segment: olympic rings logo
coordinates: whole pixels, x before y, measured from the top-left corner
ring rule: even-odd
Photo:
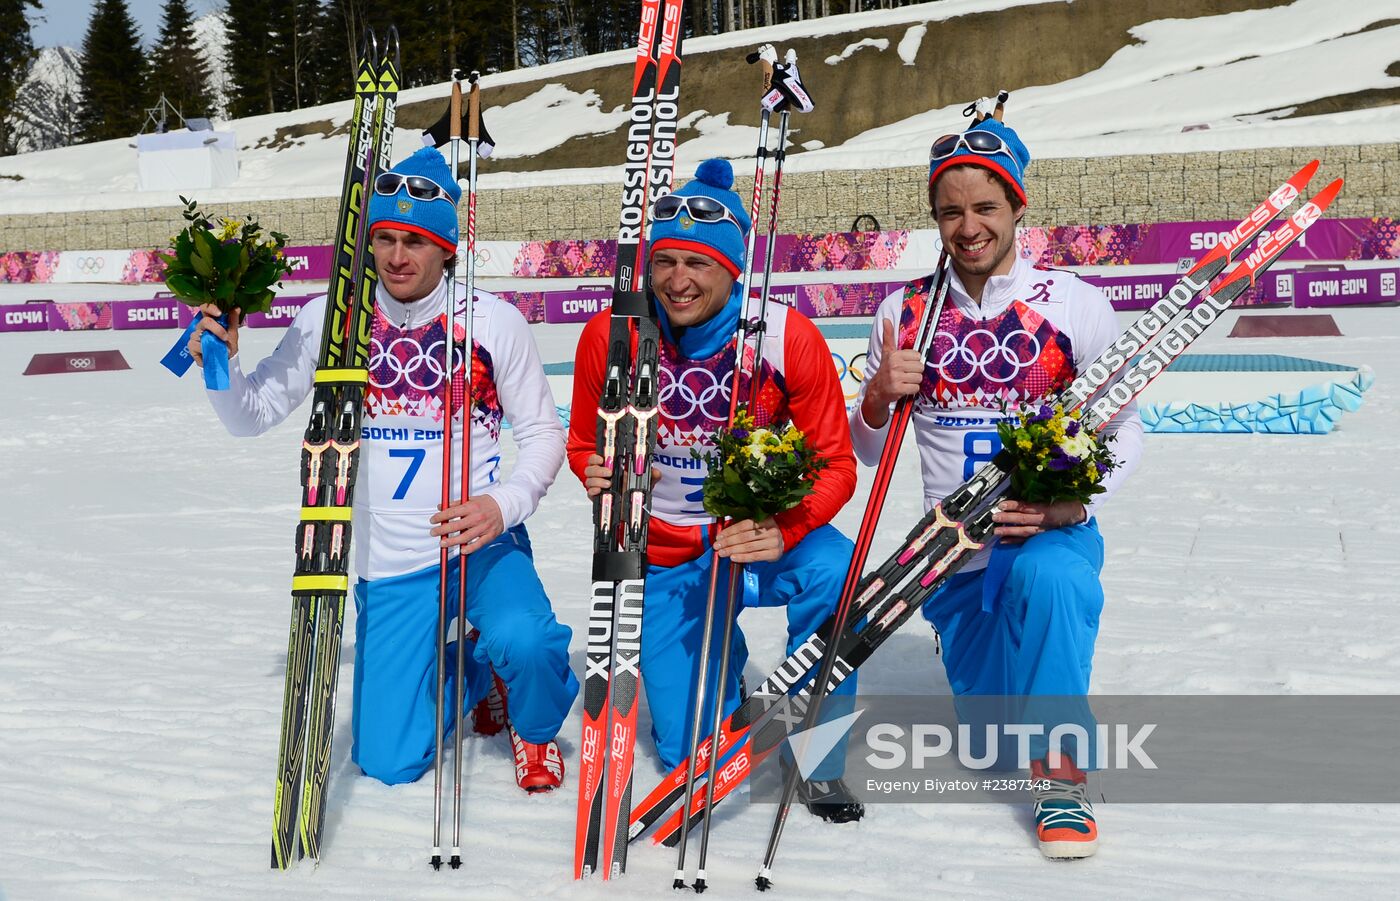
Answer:
[[[79,256],[75,265],[79,272],[83,274],[94,275],[99,273],[105,267],[105,258],[100,256]]]
[[[76,357],[69,358],[67,362],[70,369],[79,370],[87,370],[95,367],[95,360],[91,357]]]
[[[863,351],[854,355],[848,363],[844,356],[834,351],[830,351],[838,378],[842,384],[844,396],[847,401],[852,401],[859,393],[860,385],[863,381],[866,355]],[[848,390],[846,386],[848,380],[855,386]]]
[[[698,413],[714,423],[727,421],[729,409],[731,372],[722,379],[710,370],[698,366],[683,371],[677,376],[668,369],[661,368],[659,382],[658,405],[664,409],[671,419],[687,420]]]
[[[425,349],[415,339],[400,336],[385,347],[379,339],[373,339],[368,364],[371,386],[382,389],[393,388],[402,383],[411,389],[423,392],[435,392],[444,381],[443,360],[445,340],[440,339]],[[461,348],[453,348],[453,371],[463,364],[464,357]],[[393,377],[387,380],[380,376],[381,367],[388,370]],[[402,348],[405,352],[402,357],[395,353]]]
[[[979,374],[983,380],[999,384],[1011,383],[1039,360],[1042,348],[1039,339],[1024,329],[1015,330],[1000,338],[989,329],[975,329],[959,337],[943,331],[936,333],[933,351],[925,367],[934,370],[943,381],[952,384],[964,384]],[[947,346],[940,354],[941,344]]]

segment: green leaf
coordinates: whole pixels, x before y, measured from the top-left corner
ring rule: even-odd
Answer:
[[[199,303],[207,302],[209,298],[203,290],[200,282],[190,276],[179,273],[166,275],[166,284],[177,297]]]

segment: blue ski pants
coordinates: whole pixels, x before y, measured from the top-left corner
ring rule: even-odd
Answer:
[[[1092,740],[1096,724],[1087,701],[1094,648],[1105,597],[1099,579],[1103,564],[1103,542],[1094,519],[1088,523],[1047,531],[1016,545],[996,545],[987,569],[957,574],[923,606],[923,615],[940,633],[947,676],[958,706],[960,720],[977,736],[985,734],[981,727],[994,718],[1041,725],[1042,733],[1029,739],[1031,760],[1046,757],[1047,737],[1055,724],[1080,724]],[[1015,767],[1014,741],[998,752],[998,770]],[[999,696],[997,701],[971,702],[972,696]]]
[[[695,704],[695,692],[712,553],[709,549],[698,558],[675,567],[648,567],[641,658],[642,680],[652,720],[652,733],[661,761],[667,769],[674,768],[689,756]],[[777,561],[746,565],[741,607],[787,606],[787,653],[808,638],[834,611],[853,550],[852,542],[828,524],[810,533]],[[725,714],[738,705],[738,679],[749,657],[743,634],[736,624],[725,691]],[[709,734],[714,710],[719,663],[717,649],[710,657],[701,737]],[[729,562],[721,561],[712,647],[718,649],[723,633],[723,613],[729,574]],[[824,720],[850,708],[857,680],[853,677],[844,682],[823,709]],[[811,778],[828,779],[838,776],[844,764],[844,742],[827,757]]]
[[[371,581],[360,580],[355,587],[356,631],[351,754],[364,773],[389,785],[415,781],[431,766],[435,755],[439,567],[433,566],[409,574]],[[525,742],[541,743],[554,739],[578,692],[578,682],[569,665],[570,628],[557,621],[534,567],[530,541],[523,526],[514,527],[468,557],[467,620],[480,631],[480,640],[465,650],[464,709],[469,711],[489,691],[491,667],[507,685],[511,721]],[[444,717],[447,736],[456,728],[451,703],[455,696],[455,621],[460,565],[455,557],[449,564],[448,623]]]

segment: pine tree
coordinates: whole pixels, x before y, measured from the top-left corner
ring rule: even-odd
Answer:
[[[283,5],[272,0],[237,0],[228,6],[227,49],[232,88],[228,103],[230,116],[238,117],[277,112],[275,89],[276,72],[284,63],[269,27],[275,9]]]
[[[139,35],[124,0],[97,0],[82,46],[82,100],[77,124],[79,137],[86,142],[132,136],[139,132],[145,121],[145,63]]]
[[[161,31],[152,55],[148,78],[152,103],[161,93],[186,117],[209,115],[214,105],[209,80],[209,65],[195,45],[193,18],[186,0],[166,0]]]
[[[16,140],[14,115],[19,88],[23,85],[35,56],[25,7],[40,8],[39,0],[0,0],[0,156],[16,153]]]

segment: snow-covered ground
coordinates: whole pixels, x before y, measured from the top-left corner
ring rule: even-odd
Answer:
[[[474,738],[466,743],[466,871],[434,873],[427,868],[432,780],[390,789],[356,774],[349,761],[350,653],[344,655],[324,862],[279,875],[267,869],[271,792],[282,688],[301,412],[260,440],[234,440],[219,428],[194,375],[178,381],[155,364],[175,335],[169,331],[43,333],[0,337],[0,898],[605,898],[646,898],[668,894],[675,854],[643,843],[633,848],[625,882],[576,885],[570,879],[578,709],[562,729],[570,786],[554,796],[525,797],[514,787],[506,742]],[[1093,683],[1100,694],[1392,694],[1400,692],[1400,605],[1397,600],[1400,487],[1393,462],[1400,431],[1400,315],[1384,310],[1334,312],[1346,337],[1241,341],[1222,322],[1200,342],[1207,351],[1282,353],[1373,367],[1377,378],[1362,407],[1328,437],[1149,435],[1143,466],[1100,518],[1108,545],[1107,593]],[[1383,805],[1135,805],[1101,804],[1102,850],[1088,862],[1055,865],[1042,860],[1030,836],[1028,806],[880,805],[858,826],[831,827],[795,811],[776,871],[778,897],[1392,898],[1400,871],[1400,809]],[[540,570],[560,616],[580,636],[585,627],[590,506],[566,472],[530,523]],[[719,814],[710,853],[710,898],[749,898],[772,808],[738,803]],[[948,690],[927,631],[911,624],[862,669],[864,691]],[[20,377],[32,352],[115,348],[133,364],[130,372]],[[916,459],[905,453],[877,554],[918,515]],[[750,611],[742,617],[753,651],[752,677],[779,658],[782,628],[778,611]],[[547,363],[570,359],[578,326],[540,326],[535,331]],[[245,332],[242,351],[254,360],[272,349],[277,330]],[[870,472],[836,524],[854,533]],[[650,789],[656,761],[643,742],[637,789]],[[1394,778],[1394,760],[1379,760],[1376,778]]]
[[[1156,20],[1131,29],[1135,43],[1123,47],[1097,70],[1067,81],[1016,91],[1015,126],[1040,158],[1389,142],[1400,136],[1400,105],[1283,119],[1303,103],[1362,91],[1395,88],[1400,78],[1388,73],[1400,35],[1400,0],[1293,0],[1270,8],[1197,18]],[[173,192],[139,192],[134,144],[125,139],[0,159],[0,173],[24,180],[0,179],[0,214],[169,206]],[[340,185],[345,151],[343,134],[328,139],[316,131],[277,151],[266,147],[280,129],[327,121],[339,127],[351,113],[346,102],[233,121],[242,167],[235,185],[201,192],[206,203],[336,195]],[[849,33],[852,41],[841,55],[802,61],[812,86],[841,78],[841,65],[855,54],[896,53],[910,65],[930,25],[956,17],[1062,1],[1058,0],[944,0],[934,3],[830,17],[689,40],[687,55],[790,41],[794,38]],[[484,88],[543,78],[541,89],[508,106],[485,109],[502,158],[532,155],[576,137],[609,132],[627,120],[626,107],[606,108],[593,90],[578,91],[548,80],[630,61],[635,51],[625,50],[484,77]],[[842,144],[793,153],[790,172],[923,164],[930,137],[963,127],[962,108],[966,100],[853,136]],[[677,148],[678,174],[686,178],[706,155],[742,158],[755,147],[756,128],[729,123],[731,110],[685,110],[685,123],[701,133]],[[621,180],[621,167],[482,174],[483,188]],[[401,104],[446,97],[446,84],[404,91]],[[395,159],[421,146],[418,132],[399,128],[395,138]],[[862,37],[863,30],[908,26],[894,49],[887,39]]]

